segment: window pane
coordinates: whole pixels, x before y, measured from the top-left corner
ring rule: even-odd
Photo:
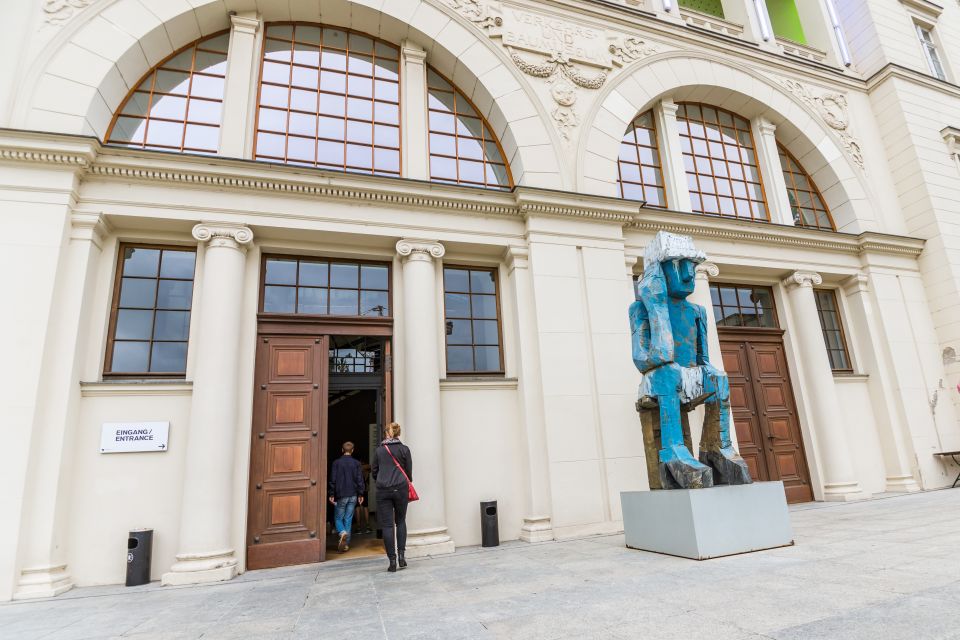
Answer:
[[[475,320],[473,323],[473,338],[475,344],[484,345],[499,345],[498,321],[494,320]]]
[[[452,293],[445,293],[445,302],[446,316],[453,318],[470,318],[470,296],[466,294]]]
[[[470,284],[472,293],[483,293],[492,294],[496,292],[494,278],[494,272],[490,271],[470,271]]]
[[[329,264],[325,262],[315,262],[301,261],[299,269],[299,284],[307,286],[328,286],[328,278]]]
[[[297,260],[287,260],[269,259],[266,263],[266,271],[265,282],[268,284],[296,284],[297,264]]]
[[[444,279],[445,291],[450,292],[469,292],[469,270],[446,268],[444,270]]]
[[[155,342],[153,348],[150,369],[151,372],[160,373],[181,373],[185,371],[186,366],[187,342]]]
[[[664,205],[661,188],[663,181],[659,157],[657,136],[652,110],[638,115],[628,128],[621,142],[620,161],[620,171],[621,193],[624,198],[640,200],[646,200],[649,205]],[[642,167],[635,163],[642,162]]]
[[[157,281],[153,279],[135,278],[130,278],[124,277],[121,284],[120,307],[131,308],[153,308],[156,296]]]
[[[388,316],[389,312],[388,295],[386,291],[360,291],[360,316]]]
[[[472,344],[473,336],[471,329],[471,320],[447,319],[445,324],[446,328],[446,341],[448,345],[468,345]]]
[[[160,270],[160,277],[167,278],[192,279],[194,275],[196,253],[193,251],[164,250]],[[133,275],[129,273],[125,271],[125,275]]]
[[[496,296],[486,295],[471,295],[473,317],[478,318],[488,318],[497,319]]]
[[[156,307],[160,309],[166,309],[189,310],[191,307],[193,288],[193,281],[169,280],[160,280],[156,303]]]
[[[147,372],[150,349],[150,342],[115,342],[112,357],[111,370],[115,372],[132,373],[143,372]]]
[[[154,311],[150,310],[128,310],[122,309],[118,311],[115,335],[116,340],[150,340],[152,332]]]
[[[499,351],[499,347],[482,346],[474,347],[475,355],[475,370],[479,372],[492,372],[501,370],[500,364]]]
[[[473,365],[473,348],[468,346],[449,346],[447,349],[447,368],[448,372],[469,372],[474,370]]]
[[[298,292],[297,313],[308,314],[327,314],[328,310],[328,290],[323,288],[301,287]]]
[[[263,311],[269,313],[294,313],[296,290],[294,287],[264,286],[264,304]]]
[[[359,284],[358,280],[359,266],[355,264],[331,264],[330,269],[330,287],[354,288],[358,288]]]
[[[388,267],[384,266],[368,265],[361,265],[361,287],[364,289],[373,289],[388,290]]]
[[[153,249],[126,247],[124,251],[124,257],[123,272],[124,276],[133,276],[154,277],[158,274],[158,269],[160,253],[160,249]]]
[[[189,333],[189,325],[190,313],[182,311],[156,311],[156,322],[153,336],[155,340],[180,340],[187,341]]]
[[[330,289],[330,315],[347,315],[354,316],[358,315],[358,290]]]

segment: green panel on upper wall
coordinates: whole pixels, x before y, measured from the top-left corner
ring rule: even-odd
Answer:
[[[767,8],[775,35],[802,44],[807,44],[798,12],[796,7],[795,0],[766,0]]]
[[[679,0],[679,6],[692,9],[697,11],[715,16],[720,18],[724,18],[722,0]]]

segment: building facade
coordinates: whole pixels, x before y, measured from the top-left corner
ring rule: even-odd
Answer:
[[[960,75],[960,5],[922,0],[96,0],[36,0],[7,6],[0,32],[0,212],[7,367],[0,388],[5,444],[0,450],[0,599],[54,596],[72,586],[122,582],[126,533],[141,526],[155,529],[153,576],[168,585],[223,580],[250,569],[324,559],[326,467],[343,438],[368,451],[392,419],[403,424],[422,500],[410,509],[410,554],[436,554],[479,543],[479,501],[497,499],[501,538],[532,542],[620,530],[619,491],[648,488],[627,312],[645,244],[661,229],[691,235],[710,260],[698,267],[695,299],[711,312],[711,353],[730,376],[737,443],[757,480],[783,480],[790,501],[843,500],[950,486],[955,470],[936,453],[960,449]],[[115,454],[104,434],[131,450]]]

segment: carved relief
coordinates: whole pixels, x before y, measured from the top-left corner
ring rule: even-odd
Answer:
[[[853,160],[861,169],[865,168],[862,150],[859,142],[849,131],[850,121],[846,98],[843,94],[835,93],[815,94],[807,87],[800,83],[786,78],[780,82],[790,92],[806,104],[814,109],[827,125],[836,132],[842,145]]]
[[[619,66],[624,66],[630,63],[644,58],[654,54],[658,51],[655,46],[638,37],[631,36],[612,38],[608,48],[613,57],[613,63]]]
[[[502,17],[496,15],[492,8],[479,0],[445,0],[446,4],[482,29],[501,26],[503,22]]]
[[[46,22],[55,25],[61,25],[68,21],[76,14],[92,4],[94,0],[45,0],[43,7]]]

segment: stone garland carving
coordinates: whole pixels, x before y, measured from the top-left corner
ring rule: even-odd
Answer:
[[[654,54],[658,51],[655,46],[638,37],[631,36],[627,37],[621,37],[613,39],[609,46],[609,50],[612,55],[613,63],[619,66],[625,66],[630,63],[644,58]]]
[[[490,7],[479,0],[445,0],[446,4],[482,29],[487,29],[502,26],[503,21],[502,17],[494,14]]]
[[[816,95],[806,86],[792,79],[781,80],[781,84],[796,97],[815,110],[828,126],[836,132],[843,147],[861,170],[866,170],[861,146],[859,142],[849,131],[850,120],[847,108],[847,100],[843,94],[835,93],[827,93],[820,95]]]
[[[76,14],[92,4],[95,0],[45,0],[43,6],[46,22],[55,25],[61,25],[67,22]]]

